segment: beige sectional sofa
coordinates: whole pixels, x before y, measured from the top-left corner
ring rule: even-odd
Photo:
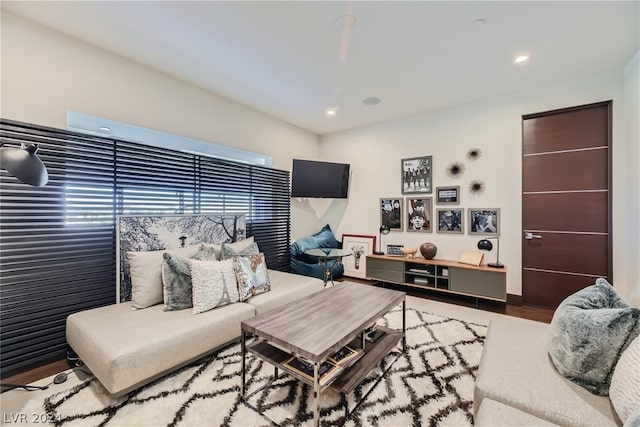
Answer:
[[[323,289],[323,280],[278,271],[268,270],[272,290],[255,296],[244,302],[239,302],[194,315],[190,309],[175,311],[163,311],[163,304],[132,311],[131,302],[121,303],[75,313],[67,318],[66,331],[67,342],[106,389],[114,395],[122,395],[208,354],[226,345],[240,337],[240,323],[244,320]]]
[[[615,412],[608,396],[597,396],[560,375],[549,358],[547,343],[549,325],[529,320],[505,316],[501,316],[491,321],[488,331],[474,389],[474,424],[479,427],[518,426],[615,426],[622,425]]]

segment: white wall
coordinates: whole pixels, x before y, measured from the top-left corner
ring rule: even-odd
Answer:
[[[640,52],[639,50],[625,68],[624,73],[624,121],[624,137],[626,141],[624,156],[627,174],[620,191],[623,198],[620,217],[624,218],[623,242],[620,249],[621,264],[623,268],[619,272],[614,270],[616,274],[616,286],[624,289],[628,300],[640,306],[640,166]]]
[[[344,233],[377,235],[379,224],[379,197],[402,197],[400,180],[401,158],[433,155],[433,186],[460,185],[462,194],[460,208],[500,208],[502,217],[500,247],[500,259],[508,269],[508,294],[522,295],[521,266],[521,129],[522,115],[613,99],[614,278],[633,278],[631,263],[637,265],[637,254],[635,261],[624,259],[623,252],[631,250],[620,245],[625,239],[625,220],[637,221],[638,215],[631,216],[623,207],[626,199],[631,198],[637,205],[638,193],[627,193],[623,189],[633,173],[627,169],[636,169],[632,161],[625,160],[626,142],[622,132],[624,121],[624,76],[622,70],[586,80],[569,82],[542,89],[535,89],[507,96],[392,120],[374,125],[321,137],[321,154],[324,159],[351,163],[353,172],[348,203],[337,205],[339,212],[325,213],[317,225],[330,218],[330,224],[338,236]],[[438,258],[458,260],[463,251],[476,250],[477,237],[470,237],[466,231],[464,235],[395,232],[383,237],[383,245],[395,243],[416,247],[429,240],[438,246]],[[466,166],[466,172],[458,179],[447,177],[446,166],[454,161],[462,161]],[[476,179],[484,181],[487,189],[481,195],[472,195],[468,190],[469,182]],[[482,149],[482,158],[473,162],[465,158],[467,151],[475,147]],[[638,251],[637,232],[635,240],[629,239],[627,243]],[[485,255],[490,262],[495,259],[495,251]],[[465,209],[465,228],[469,225]]]
[[[46,28],[3,11],[1,25],[1,67],[1,117],[66,129],[66,113],[70,110],[126,123],[265,154],[272,156],[274,169],[291,170],[291,158],[310,158],[318,156],[319,137],[314,134],[156,71],[137,63]]]

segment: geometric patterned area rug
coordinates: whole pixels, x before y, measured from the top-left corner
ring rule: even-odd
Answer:
[[[275,424],[285,426],[311,426],[313,421],[311,387],[285,375],[273,381],[273,367],[252,356],[247,357],[247,382],[249,394],[271,381],[269,385],[249,398],[250,407],[239,399],[240,385],[240,344],[235,343],[199,361],[120,398],[112,398],[96,380],[90,379],[74,387],[43,399],[33,399],[23,409],[23,413],[40,413],[44,410],[56,426],[267,426]],[[351,414],[345,419],[345,397],[329,389],[323,392],[320,403],[320,421],[322,426],[344,425],[349,427],[372,426],[472,426],[473,387],[486,333],[486,326],[407,308],[406,316],[407,334],[407,352],[402,352],[401,342],[346,400]],[[402,328],[402,311],[397,307],[378,323],[393,328]]]

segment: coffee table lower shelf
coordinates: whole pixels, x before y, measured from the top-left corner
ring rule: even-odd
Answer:
[[[323,391],[329,387],[345,395],[351,393],[369,373],[398,343],[404,334],[400,331],[379,326],[378,330],[385,331],[384,335],[372,343],[365,341],[365,351],[360,358],[345,366],[339,374],[320,385],[320,391]],[[313,386],[312,380],[288,368],[285,364],[293,355],[263,340],[258,340],[246,346],[247,351],[300,381]],[[363,339],[355,339],[349,345],[355,348],[361,348]]]

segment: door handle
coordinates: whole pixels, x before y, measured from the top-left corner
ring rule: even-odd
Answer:
[[[534,235],[533,233],[529,232],[525,232],[525,239],[528,240],[536,239],[540,239],[543,237],[540,235]]]

